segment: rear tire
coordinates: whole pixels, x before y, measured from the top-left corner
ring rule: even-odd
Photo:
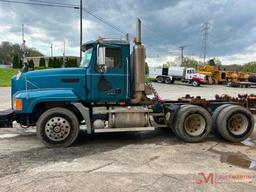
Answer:
[[[67,109],[63,108],[52,108],[43,113],[40,117],[37,123],[37,135],[38,137],[46,146],[51,147],[67,147],[71,145],[76,139],[78,135],[80,129],[80,125],[78,120],[75,114],[71,111]]]
[[[168,76],[167,78],[165,78],[164,82],[167,84],[171,84],[171,80]]]
[[[218,117],[217,120],[217,129],[219,133],[222,137],[228,141],[233,142],[240,142],[246,139],[252,134],[254,127],[254,118],[250,111],[243,107],[234,105],[232,105],[227,107],[220,112]]]
[[[227,107],[231,105],[232,104],[226,104],[222,105],[215,109],[215,111],[214,111],[212,116],[213,122],[213,127],[212,131],[215,135],[219,137],[220,135],[217,128],[217,119],[221,111]]]
[[[177,133],[175,128],[176,122],[176,120],[173,120],[178,118],[177,117],[177,113],[175,117],[176,118],[172,119],[171,120],[169,115],[169,118],[166,118],[167,125],[172,131],[175,135],[175,136],[179,138],[180,137]],[[189,105],[181,105],[179,109],[179,111],[184,109],[185,108],[191,106]]]
[[[174,127],[174,131],[177,136],[184,141],[192,143],[199,142],[203,140],[208,136],[211,131],[212,127],[212,120],[211,116],[208,111],[203,108],[199,106],[191,105],[187,105],[189,106],[182,107],[178,112],[176,116],[176,121]]]

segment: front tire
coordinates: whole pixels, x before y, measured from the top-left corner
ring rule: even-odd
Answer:
[[[197,81],[192,81],[192,85],[195,87],[201,86],[199,85],[201,84]]]
[[[75,114],[71,111],[67,109],[63,108],[52,108],[43,113],[40,117],[37,123],[37,135],[40,140],[48,147],[67,147],[71,145],[76,139],[78,136],[80,127],[79,122]]]
[[[164,82],[164,78],[161,76],[160,76],[156,78],[157,82],[159,83],[163,83]]]

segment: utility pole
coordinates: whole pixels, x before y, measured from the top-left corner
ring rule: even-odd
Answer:
[[[209,32],[210,26],[209,28],[209,23],[207,22],[206,21],[203,25],[202,31],[203,35],[203,48],[202,46],[203,52],[203,61],[205,65],[206,63],[206,59],[208,54],[209,46],[208,40]]]
[[[185,46],[180,46],[179,48],[181,51],[181,67],[183,65],[184,57],[184,49],[187,47]]]
[[[65,43],[65,39],[64,41],[64,45],[63,49],[64,47],[63,53],[63,57],[65,57],[65,46],[66,48]]]
[[[80,62],[82,59],[82,51],[83,37],[83,19],[82,21],[83,17],[83,0],[80,0]]]
[[[26,44],[25,37],[24,28],[24,24],[22,24],[22,63],[26,72],[28,69],[26,55],[26,51],[25,42]]]
[[[51,47],[50,45],[51,51],[51,57],[53,57],[53,44],[51,42]]]
[[[24,32],[24,24],[22,24],[22,48],[24,52],[25,50],[25,38],[24,35],[25,37]]]
[[[63,58],[63,67],[65,67],[66,54],[65,53],[65,39],[64,41],[64,45]]]

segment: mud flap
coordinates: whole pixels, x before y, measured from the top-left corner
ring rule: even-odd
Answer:
[[[15,118],[15,114],[13,110],[11,109],[7,109],[9,110],[1,111],[0,112],[0,128],[12,128],[13,126],[12,122],[13,122]]]

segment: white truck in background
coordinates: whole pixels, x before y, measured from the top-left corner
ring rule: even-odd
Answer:
[[[176,67],[171,67],[167,68],[163,67],[164,68],[154,67],[150,67],[149,70],[149,77],[152,78],[156,79],[157,82],[162,83],[172,84],[177,80],[182,81],[182,82],[191,84],[196,87],[201,85],[202,84],[206,83],[206,76],[202,74],[197,73],[195,69],[194,68]]]

